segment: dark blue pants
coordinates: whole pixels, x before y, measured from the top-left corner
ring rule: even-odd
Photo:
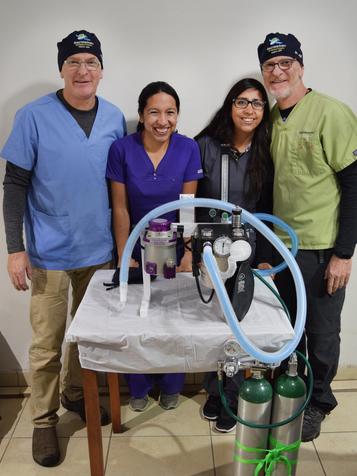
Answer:
[[[304,280],[307,297],[307,317],[304,335],[298,347],[301,352],[307,354],[314,375],[314,383],[311,403],[326,413],[330,412],[337,405],[337,401],[332,392],[331,383],[337,372],[340,352],[340,341],[341,313],[345,296],[345,289],[340,289],[331,296],[327,294],[326,289],[325,271],[333,251],[329,250],[299,250],[296,259],[299,266]],[[285,302],[294,322],[296,314],[296,298],[292,276],[289,270],[285,270],[276,275],[275,282],[281,296]]]
[[[173,374],[126,374],[125,377],[129,387],[130,395],[135,398],[142,398],[147,395],[154,385],[156,383],[160,389],[161,393],[169,395],[182,392],[185,378],[185,373],[175,373]]]

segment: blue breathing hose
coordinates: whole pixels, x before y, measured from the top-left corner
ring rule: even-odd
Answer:
[[[283,346],[280,350],[271,353],[263,351],[257,347],[249,340],[241,329],[221,278],[218,266],[214,257],[210,246],[205,246],[203,254],[203,260],[213,284],[226,319],[236,339],[244,350],[247,353],[259,361],[268,364],[278,364],[289,356],[295,349],[299,343],[303,333],[305,325],[306,303],[305,290],[300,271],[289,263],[289,267],[292,272],[297,291],[298,301],[298,307],[296,321],[294,329],[294,338]],[[284,259],[289,259],[285,255]]]
[[[284,230],[289,236],[291,242],[290,253],[295,257],[297,253],[298,249],[298,239],[296,234],[293,229],[289,226],[282,220],[276,216],[264,213],[257,213],[253,215],[259,219],[263,221],[267,221],[272,223],[276,225],[280,228]],[[269,270],[256,270],[262,276],[269,276],[273,274],[276,274],[281,271],[287,267],[286,263],[283,260],[283,262]]]
[[[270,353],[262,351],[249,341],[240,328],[223,283],[214,257],[209,247],[204,248],[203,259],[215,288],[226,319],[235,337],[245,352],[263,363],[278,363],[288,357],[296,348],[302,336],[305,324],[306,314],[306,295],[303,280],[299,269],[292,255],[278,237],[258,218],[242,208],[242,220],[249,223],[267,238],[283,257],[285,262],[270,270],[260,270],[261,275],[274,274],[288,266],[292,274],[297,294],[297,312],[294,330],[295,334],[293,339],[277,352]],[[129,263],[133,249],[141,233],[152,219],[172,211],[182,208],[192,207],[217,208],[231,213],[236,205],[219,200],[198,198],[170,202],[156,208],[144,216],[133,229],[126,243],[122,256],[120,274],[120,299],[122,303],[126,302],[127,287]],[[295,234],[289,226],[276,217],[262,213],[261,218],[272,222],[283,228],[289,235],[292,241],[292,250],[295,254],[297,250],[297,239]]]

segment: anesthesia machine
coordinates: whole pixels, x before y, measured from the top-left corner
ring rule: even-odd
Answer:
[[[234,337],[224,344],[225,359],[217,363],[219,384],[222,401],[227,411],[237,422],[233,472],[234,476],[292,475],[296,473],[297,459],[300,442],[303,411],[311,395],[312,387],[311,370],[305,356],[295,351],[303,334],[306,312],[306,296],[302,276],[293,256],[297,253],[298,243],[294,231],[277,217],[265,214],[252,214],[237,206],[220,200],[186,198],[160,206],[149,213],[135,226],[131,233],[124,250],[120,272],[120,305],[124,307],[127,299],[129,262],[135,243],[141,239],[143,280],[143,293],[139,316],[146,317],[150,304],[152,276],[162,276],[168,280],[176,277],[177,245],[183,246],[184,239],[192,252],[192,271],[195,276],[199,299],[208,304],[215,293],[219,301],[222,311]],[[286,307],[267,276],[275,274],[288,266],[295,284],[297,299],[297,313],[294,317],[294,337],[283,345],[278,351],[268,352],[257,347],[246,337],[240,325],[252,303],[255,278],[263,281],[288,315]],[[255,270],[251,267],[254,245],[254,235],[257,230],[273,245],[283,258],[282,264],[268,270]],[[198,207],[224,210],[222,223],[171,223],[162,216],[172,210],[186,210]],[[222,382],[224,373],[230,378],[242,370],[249,370],[250,377],[245,379],[239,390],[237,415],[232,414],[224,394]],[[263,221],[270,222],[284,230],[291,238],[291,252]],[[309,391],[297,371],[297,353],[308,367]],[[285,361],[284,372],[271,384],[274,369],[280,366]],[[229,294],[225,285],[228,279],[231,283]]]

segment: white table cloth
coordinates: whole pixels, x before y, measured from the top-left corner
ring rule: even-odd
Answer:
[[[120,310],[118,287],[108,292],[102,283],[110,281],[114,270],[102,270],[96,272],[91,281],[77,313],[66,334],[66,341],[78,342],[81,367],[99,371],[136,373],[196,372],[217,370],[217,361],[224,358],[223,347],[225,341],[234,336],[226,322],[216,296],[208,306],[200,301],[193,276],[180,272],[175,280],[159,278],[151,284],[152,294],[148,317],[139,317],[139,310],[142,294],[142,285],[128,285],[128,301],[124,309]],[[275,351],[293,337],[293,330],[279,302],[264,284],[255,278],[255,292],[251,308],[241,323],[242,329],[255,345],[266,351]],[[210,291],[204,288],[205,295]]]

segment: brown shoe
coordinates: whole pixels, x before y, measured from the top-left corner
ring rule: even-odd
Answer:
[[[32,440],[32,452],[33,458],[39,465],[47,467],[51,467],[57,465],[60,459],[60,454],[57,436],[55,427],[46,427],[44,428],[34,428]]]

